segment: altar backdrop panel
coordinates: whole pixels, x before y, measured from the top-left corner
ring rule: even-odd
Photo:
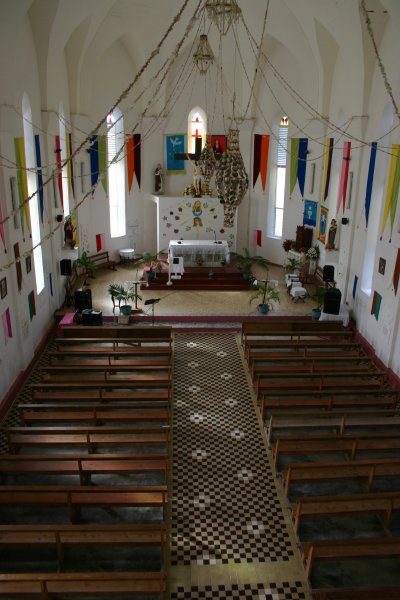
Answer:
[[[236,251],[237,226],[237,216],[233,228],[224,228],[224,210],[218,198],[204,196],[200,198],[195,198],[191,196],[171,197],[162,196],[153,198],[157,205],[158,227],[158,251],[168,248],[169,240],[211,240],[215,237],[220,240],[226,240],[231,251]]]

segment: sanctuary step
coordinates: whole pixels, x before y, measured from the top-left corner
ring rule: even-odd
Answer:
[[[250,291],[252,287],[249,281],[244,279],[241,272],[236,269],[233,265],[228,265],[224,267],[186,267],[181,279],[173,279],[171,288],[180,290],[213,291]],[[157,273],[157,277],[149,283],[148,288],[144,282],[140,289],[154,290],[171,289],[167,286],[168,278],[168,272]],[[147,276],[145,271],[144,276]]]

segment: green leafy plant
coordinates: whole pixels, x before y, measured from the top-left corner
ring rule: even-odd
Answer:
[[[295,258],[288,258],[285,262],[285,263],[284,267],[286,272],[291,273],[292,273],[297,269],[299,269],[301,265],[300,261]]]
[[[326,289],[325,287],[319,286],[319,288],[318,286],[313,294],[307,294],[307,298],[308,296],[310,298],[315,302],[316,306],[314,310],[321,311],[322,308],[324,304],[325,299]]]
[[[159,257],[167,252],[163,249],[156,253],[151,253],[147,252],[142,255],[142,257],[133,264],[133,268],[145,267],[148,266],[150,272],[161,272],[163,265],[167,263],[166,259]]]
[[[253,265],[258,265],[267,269],[268,269],[268,261],[264,257],[257,255],[251,256],[249,251],[247,248],[243,248],[243,254],[235,252],[230,253],[234,259],[239,269],[244,273],[250,273]]]
[[[74,261],[74,266],[82,271],[84,275],[84,281],[83,285],[88,285],[87,280],[88,277],[94,277],[94,272],[97,267],[95,263],[91,260],[84,250],[79,258]]]
[[[125,286],[123,284],[111,283],[108,287],[108,293],[110,294],[113,304],[114,310],[116,302],[118,302],[118,306],[120,309],[122,301],[126,306],[130,300],[142,300],[142,298],[139,294],[135,293],[135,290],[131,285]]]
[[[268,310],[272,310],[274,301],[280,303],[280,295],[277,289],[267,284],[257,284],[256,288],[249,300],[250,305],[254,300],[260,299],[260,304],[268,306]]]

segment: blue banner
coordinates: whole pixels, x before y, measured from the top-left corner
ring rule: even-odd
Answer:
[[[304,200],[304,204],[303,225],[308,225],[314,227],[316,226],[317,214],[317,202],[310,200]]]
[[[185,174],[185,161],[182,157],[180,158],[175,158],[175,154],[181,154],[186,152],[185,145],[185,134],[170,134],[165,136],[166,163],[167,167],[167,174],[178,173]]]

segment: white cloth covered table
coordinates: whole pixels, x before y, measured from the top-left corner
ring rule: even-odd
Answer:
[[[127,248],[119,250],[119,253],[121,261],[127,261],[133,259],[135,253],[135,249],[133,248]]]
[[[342,321],[344,327],[347,327],[349,325],[350,317],[350,310],[348,307],[341,305],[340,308],[339,314],[332,314],[326,313],[322,311],[319,320],[322,321]]]
[[[206,266],[217,265],[223,263],[229,263],[229,248],[226,240],[171,240],[169,243],[169,249],[170,261],[177,257],[182,257],[184,262],[185,266]]]

